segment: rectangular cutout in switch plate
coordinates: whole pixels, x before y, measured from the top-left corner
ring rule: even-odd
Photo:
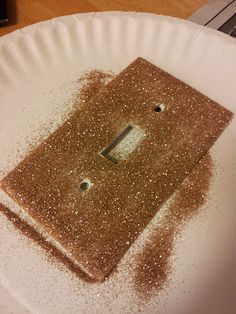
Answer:
[[[144,137],[145,136],[145,132],[136,126],[128,125],[112,143],[102,150],[101,155],[102,155],[116,164],[123,160],[125,160],[128,156],[131,153],[135,150]]]

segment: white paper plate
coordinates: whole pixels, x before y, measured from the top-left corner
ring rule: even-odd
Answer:
[[[224,34],[178,19],[149,14],[110,12],[73,15],[39,23],[15,32],[0,39],[0,169],[2,178],[26,154],[29,140],[35,145],[40,137],[46,135],[57,126],[65,112],[69,112],[77,85],[76,81],[84,71],[94,69],[111,70],[117,73],[138,56],[144,57],[236,113],[236,41]],[[140,300],[134,291],[132,283],[132,269],[127,271],[125,265],[136,253],[158,219],[158,215],[121,261],[119,265],[119,271],[103,284],[87,285],[68,272],[48,262],[42,250],[15,230],[4,217],[0,215],[0,278],[2,283],[14,296],[18,302],[34,313],[135,313],[139,310],[143,313],[219,313],[230,313],[232,307],[236,308],[236,303],[234,299],[235,267],[236,258],[233,240],[236,236],[236,195],[235,191],[236,181],[236,118],[230,125],[211,150],[216,168],[205,213],[187,224],[175,246],[175,258],[173,262],[173,273],[165,290],[145,304],[141,304]],[[1,200],[8,203],[6,196],[1,192]],[[18,210],[17,206],[11,205],[12,209]]]

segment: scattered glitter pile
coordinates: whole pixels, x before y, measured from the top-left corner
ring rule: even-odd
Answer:
[[[4,205],[0,203],[0,211],[14,226],[18,230],[25,236],[26,236],[36,244],[40,246],[45,252],[47,257],[51,261],[49,262],[55,263],[60,267],[60,262],[76,275],[78,277],[88,283],[95,282],[88,276],[78,267],[68,258],[54,246],[48,241],[38,232],[32,227],[23,220],[16,214],[14,213],[8,208]]]
[[[93,97],[100,91],[104,89],[105,85],[113,78],[114,78],[114,74],[113,74],[109,72],[105,72],[97,70],[94,70],[87,72],[78,79],[78,83],[82,85],[78,95],[78,103],[82,102],[83,103],[87,102],[88,101]],[[77,108],[77,104],[75,104],[76,106]]]
[[[212,174],[212,160],[210,154],[208,154],[202,158],[188,177],[183,182],[177,191],[174,199],[168,209],[167,213],[161,222],[160,226],[153,231],[149,240],[145,245],[143,249],[137,257],[137,263],[134,278],[135,289],[143,297],[148,298],[156,294],[161,291],[165,284],[171,271],[170,257],[172,252],[175,238],[183,224],[193,216],[197,214],[206,200],[208,190],[210,185],[210,181]]]

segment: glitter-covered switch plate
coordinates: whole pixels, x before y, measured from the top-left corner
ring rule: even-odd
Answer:
[[[138,58],[107,85],[105,89],[96,95],[87,103],[79,104],[79,108],[64,124],[39,146],[2,180],[1,187],[21,206],[54,238],[63,246],[68,256],[72,256],[84,272],[95,280],[102,281],[120,259],[156,213],[160,207],[176,189],[214,142],[232,118],[232,113],[182,82],[143,59]]]
[[[236,68],[236,44],[235,40],[219,32],[179,19],[143,13],[105,12],[101,13],[79,14],[60,18],[36,24],[0,38],[0,180],[9,174],[26,156],[63,123],[72,109],[80,84],[78,80],[88,71],[96,69],[105,72],[111,71],[116,75],[138,57],[142,57],[196,89],[235,114],[236,110],[235,78]],[[168,207],[151,208],[150,217],[157,211],[157,213],[119,262],[116,270],[103,282],[88,284],[76,276],[61,263],[47,258],[45,251],[17,230],[6,218],[4,214],[0,213],[0,283],[20,304],[32,313],[59,314],[69,313],[73,314],[84,313],[147,313],[151,314],[204,313],[236,313],[225,308],[235,304],[235,271],[236,257],[234,240],[236,236],[236,195],[235,191],[236,181],[235,159],[236,153],[236,120],[234,118],[209,151],[213,162],[212,178],[206,203],[199,209],[201,213],[184,223],[184,228],[173,235],[175,239],[169,267],[171,274],[165,279],[163,289],[143,303],[134,285],[138,255],[149,242],[149,238],[160,227],[168,227],[161,225]],[[116,123],[109,128],[109,138],[94,152],[96,158],[112,168],[123,167],[136,156],[149,139],[145,121],[141,125],[131,119],[123,119],[118,128]],[[35,226],[33,219],[0,188],[0,203],[4,204],[13,212]],[[92,173],[82,175],[76,187],[84,189],[84,200],[97,189]],[[147,104],[143,106],[157,123],[168,112],[168,107],[162,106],[156,112],[151,104]],[[112,145],[123,133],[129,135],[113,147]],[[154,156],[149,152],[149,157],[152,167],[154,162],[158,162],[158,156]],[[19,313],[18,309],[13,309],[11,305],[8,312]],[[150,190],[149,182],[141,180],[143,185],[147,184]],[[113,186],[106,186],[109,194]],[[132,201],[127,199],[126,203],[130,206]],[[159,256],[158,251],[153,251],[154,255]],[[132,138],[132,148],[128,144]],[[147,149],[154,149],[151,145]],[[98,174],[102,177],[102,171]]]

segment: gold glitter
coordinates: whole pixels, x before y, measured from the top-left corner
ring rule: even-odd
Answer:
[[[171,268],[170,259],[172,252],[175,239],[182,225],[189,219],[198,213],[201,207],[206,200],[212,174],[212,160],[210,154],[206,154],[199,162],[189,176],[185,179],[176,192],[175,198],[170,205],[167,213],[157,228],[153,232],[149,240],[145,245],[143,249],[138,255],[136,261],[136,265],[134,277],[134,283],[136,291],[143,297],[147,299],[154,295],[159,293],[164,287],[171,272]]]
[[[36,244],[40,246],[45,252],[47,257],[50,262],[55,263],[60,267],[60,262],[67,268],[71,271],[79,278],[88,283],[93,283],[94,281],[91,277],[87,276],[83,271],[61,252],[52,244],[47,240],[31,226],[28,224],[17,215],[4,205],[0,203],[0,212],[12,223],[14,227],[31,240]],[[87,72],[77,80],[82,86],[78,93],[77,102],[75,102],[74,109],[77,109],[78,105],[78,101],[84,100],[88,101],[92,97],[105,86],[105,84],[115,75],[97,70],[94,70]],[[72,174],[72,171],[69,173]],[[115,271],[115,267],[113,271]]]
[[[16,214],[12,212],[9,208],[0,203],[0,212],[3,213],[6,218],[11,222],[16,229],[20,231],[23,235],[28,237],[29,239],[33,241],[38,245],[45,251],[50,262],[55,263],[60,266],[58,263],[58,261],[62,262],[64,266],[65,266],[71,271],[78,277],[88,283],[94,282],[91,277],[88,276],[77,266],[68,258],[63,254],[54,246],[48,241],[32,227],[24,221]]]
[[[74,104],[76,109],[78,105],[78,103],[82,102],[86,102],[96,95],[98,92],[102,90],[109,81],[113,78],[114,78],[114,74],[110,72],[106,72],[97,70],[93,70],[87,72],[78,79],[78,83],[83,85],[78,95],[78,102]]]
[[[2,188],[16,201],[40,224],[73,255],[91,277],[98,281],[102,280],[113,268],[163,204],[178,187],[200,158],[204,155],[232,118],[232,114],[227,110],[180,81],[143,59],[138,58],[91,100],[80,104],[77,111],[55,132],[22,161],[19,165],[2,180]],[[146,137],[132,154],[124,161],[116,165],[99,155],[102,149],[108,145],[130,122],[146,132]],[[94,184],[89,191],[81,191],[78,184],[86,178]],[[159,104],[164,104],[164,110],[160,112],[154,111]]]

